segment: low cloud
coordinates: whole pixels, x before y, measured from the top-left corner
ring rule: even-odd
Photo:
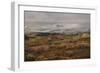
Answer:
[[[67,30],[74,32],[81,32],[88,31],[90,28],[90,14],[86,14],[72,13],[66,13],[52,12],[41,12],[29,11],[25,11],[24,14],[24,19],[25,25],[24,23],[25,29],[25,33],[33,32],[42,31],[40,32],[44,32],[48,31],[47,32],[51,31],[56,30],[62,31]],[[66,33],[68,32],[66,31],[65,31]]]

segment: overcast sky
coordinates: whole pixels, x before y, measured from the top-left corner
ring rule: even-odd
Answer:
[[[57,12],[41,12],[29,11],[25,11],[24,14],[24,27],[25,33],[34,32],[39,32],[37,31],[42,32],[48,32],[53,31],[51,32],[56,31],[54,32],[60,31],[58,32],[62,31],[61,32],[63,31],[67,33],[68,32],[84,32],[89,30],[90,28],[90,14],[86,14],[72,13],[63,13],[59,12],[61,13]]]

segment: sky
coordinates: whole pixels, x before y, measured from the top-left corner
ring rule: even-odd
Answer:
[[[46,12],[30,11],[24,11],[24,29],[25,33],[36,32],[61,32],[70,33],[74,32],[72,33],[77,32],[84,32],[89,31],[90,27],[90,14],[76,13],[67,13],[61,12],[63,13],[59,12]]]

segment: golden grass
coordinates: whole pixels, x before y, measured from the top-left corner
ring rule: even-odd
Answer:
[[[28,39],[25,39],[25,50],[24,48],[25,56],[24,54],[25,59],[23,60],[28,61],[35,61],[50,60],[57,60],[72,59],[79,59],[90,58],[90,37],[88,36],[84,36],[83,38],[82,34],[83,36],[83,32],[81,35],[59,35],[58,33],[58,35],[38,36],[34,36],[34,38],[30,37],[32,38],[28,37],[30,39],[26,40]],[[89,36],[89,33],[88,34]]]

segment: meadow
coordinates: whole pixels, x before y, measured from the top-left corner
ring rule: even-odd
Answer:
[[[53,60],[62,60],[77,59],[85,59],[90,58],[90,34],[89,32],[85,32],[74,34],[53,33],[41,33],[35,32],[37,33],[31,33],[23,35],[25,36],[24,41],[24,60],[25,62],[30,61],[38,61]]]

